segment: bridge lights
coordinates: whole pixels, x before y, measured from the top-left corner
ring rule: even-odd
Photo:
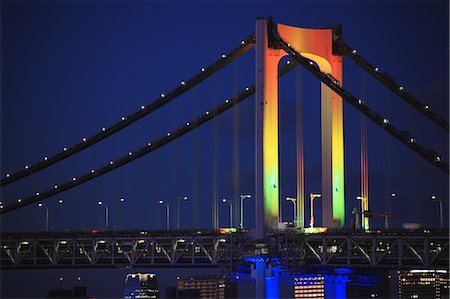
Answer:
[[[45,224],[45,231],[48,232],[48,224],[49,214],[48,207],[46,206],[41,202],[39,202],[38,205],[39,208],[44,208]]]
[[[166,229],[169,230],[170,228],[170,209],[169,204],[166,204]],[[164,201],[163,200],[159,200],[158,204],[164,204]]]
[[[293,209],[294,226],[295,226],[297,219],[296,211],[297,199],[293,197],[286,197],[286,198],[287,201],[291,201],[293,204],[294,211]]]
[[[188,199],[188,197],[187,196],[183,196],[181,197],[177,197],[177,224],[176,228],[179,229],[180,229],[180,201],[187,201]]]
[[[361,196],[357,196],[356,199],[361,201],[361,209],[362,219],[363,229],[368,230],[369,228],[369,220],[366,214],[366,213],[368,210],[368,198],[366,197]]]
[[[316,198],[320,198],[321,196],[321,194],[318,194],[310,193],[310,215],[311,213],[310,220],[310,227],[313,228],[314,226],[314,199]]]
[[[98,201],[98,205],[100,206],[104,205],[105,209],[105,228],[108,229],[109,219],[109,210],[108,205],[103,203],[102,201]]]
[[[251,195],[242,195],[241,193],[240,198],[240,228],[243,229],[244,227],[244,216],[243,218],[244,208],[243,201],[247,198],[251,198]]]
[[[227,203],[229,204],[230,212],[229,211],[230,215],[230,228],[234,226],[233,225],[232,221],[233,217],[232,213],[233,211],[232,202],[224,198],[222,200],[223,203]]]
[[[431,200],[434,201],[438,201],[439,203],[439,211],[440,227],[442,230],[443,226],[443,205],[441,199],[437,197],[437,196],[433,194],[431,197]]]

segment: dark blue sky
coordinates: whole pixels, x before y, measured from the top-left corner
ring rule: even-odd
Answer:
[[[180,2],[134,1],[130,3],[121,1],[47,1],[3,1],[1,9],[1,176],[52,155],[130,114],[176,86],[238,45],[243,38],[254,31],[254,21],[259,16],[272,16],[276,22],[307,27],[319,27],[342,24],[344,39],[364,57],[387,72],[413,94],[448,120],[449,44],[448,1],[278,1],[218,2],[200,1]],[[218,144],[218,197],[232,198],[233,192],[233,110],[216,119],[216,128],[210,123],[155,152],[105,176],[47,200],[50,226],[53,230],[72,230],[98,228],[104,225],[103,210],[97,206],[98,199],[107,202],[111,210],[110,225],[119,228],[156,229],[156,213],[163,217],[163,211],[156,201],[163,199],[170,203],[174,215],[177,196],[187,194],[191,199],[183,204],[182,227],[192,227],[192,199],[196,194],[201,207],[200,227],[210,227],[213,167],[213,134]],[[1,189],[1,201],[8,203],[71,179],[141,146],[192,119],[254,82],[254,51],[251,50],[237,61],[176,100],[123,131],[78,155],[28,178]],[[448,211],[448,176],[433,166],[369,121],[369,188],[371,209],[384,213],[386,200],[394,190],[398,196],[392,204],[395,227],[405,222],[417,222],[429,226],[438,226],[438,205],[429,199],[432,193],[443,199],[444,211]],[[345,59],[343,85],[399,128],[409,131],[419,142],[441,154],[448,162],[448,135],[358,68],[351,60]],[[306,171],[305,192],[320,192],[321,181],[320,140],[320,83],[304,70],[302,74]],[[280,156],[280,198],[295,195],[295,112],[295,76],[293,72],[280,80]],[[359,194],[359,165],[360,113],[344,103],[347,220]],[[239,104],[240,193],[254,193],[254,97]],[[36,205],[32,205],[1,217],[2,231],[31,231],[44,229],[44,213]],[[15,289],[18,275],[33,279],[39,271],[2,272],[2,296],[45,296],[48,288],[53,287],[60,271],[46,271],[41,287],[33,291]],[[108,271],[107,281],[86,272],[90,294],[100,297],[120,296],[124,273]],[[220,226],[228,226],[228,206],[219,203]],[[246,202],[246,222],[253,222],[253,199]],[[194,168],[198,173],[198,193],[193,188]],[[286,218],[291,217],[291,204],[283,205]],[[116,281],[110,290],[94,284],[104,285]],[[77,276],[76,271],[66,270],[68,276]],[[365,92],[361,93],[363,79],[367,81]],[[62,206],[56,205],[59,198],[65,199]],[[196,147],[199,161],[194,164]],[[166,270],[161,277],[172,277]],[[127,199],[121,208],[120,197]]]

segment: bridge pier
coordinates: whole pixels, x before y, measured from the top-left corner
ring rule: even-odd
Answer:
[[[278,267],[272,267],[270,263],[262,259],[255,262],[255,269],[252,275],[256,281],[256,298],[263,299],[278,299],[280,294],[279,287],[279,272]]]

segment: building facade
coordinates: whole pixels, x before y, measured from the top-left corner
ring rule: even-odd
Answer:
[[[226,282],[224,275],[204,275],[200,276],[194,276],[187,279],[177,278],[178,288],[178,292],[181,293],[186,290],[199,290],[199,299],[220,298],[237,298],[237,284],[232,282]]]
[[[157,281],[156,274],[146,273],[132,273],[127,275],[125,279],[124,298],[126,299],[139,298],[159,298],[159,293]]]
[[[449,294],[449,274],[447,270],[424,270],[398,271],[399,279],[399,285],[398,287],[400,299],[416,299],[431,298],[435,299],[448,298]]]

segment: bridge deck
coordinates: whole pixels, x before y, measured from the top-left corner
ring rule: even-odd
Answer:
[[[288,269],[295,271],[303,267],[357,267],[394,269],[428,268],[449,269],[449,238],[448,231],[379,231],[367,233],[356,231],[338,231],[321,234],[301,234],[290,231],[277,232],[270,235],[265,240],[255,241],[249,232],[226,233],[210,230],[192,230],[154,231],[134,230],[132,231],[100,231],[9,233],[1,233],[1,269],[72,268],[131,267],[224,267],[233,270],[237,265],[251,261],[255,257],[276,257],[276,262]]]

